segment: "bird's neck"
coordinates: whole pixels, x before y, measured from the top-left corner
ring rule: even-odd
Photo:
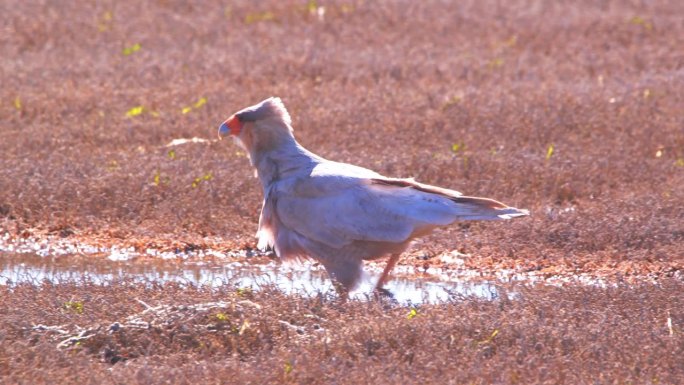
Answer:
[[[269,150],[250,153],[252,163],[265,190],[273,183],[281,179],[302,174],[311,171],[315,165],[324,159],[314,154],[302,146],[292,136],[289,140],[283,141],[277,146]]]

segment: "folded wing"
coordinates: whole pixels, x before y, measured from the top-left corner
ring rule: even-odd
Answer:
[[[524,211],[509,207],[499,202],[485,198],[465,197],[455,191],[422,184],[409,179],[397,179],[385,178],[377,174],[358,177],[349,174],[315,173],[309,176],[281,183],[274,192],[275,209],[282,224],[305,237],[335,248],[341,248],[355,241],[368,241],[400,243],[427,232],[435,227],[447,225],[457,220],[505,219],[528,214]]]

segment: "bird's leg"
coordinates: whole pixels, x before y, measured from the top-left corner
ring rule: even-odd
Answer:
[[[398,261],[401,254],[392,254],[389,259],[387,264],[383,272],[376,285],[375,290],[381,293],[390,293],[384,288],[384,284],[388,281],[389,275],[392,270]]]
[[[333,286],[339,297],[339,298],[343,304],[344,303],[348,300],[349,296],[349,290],[342,284],[335,279],[333,277],[332,282]]]

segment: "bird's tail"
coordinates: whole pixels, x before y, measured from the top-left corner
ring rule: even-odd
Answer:
[[[462,196],[449,198],[456,204],[456,215],[458,220],[489,220],[510,219],[529,215],[529,211],[524,209],[519,209],[508,206],[500,202],[486,198]]]

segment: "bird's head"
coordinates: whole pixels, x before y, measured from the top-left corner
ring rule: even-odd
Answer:
[[[219,126],[218,133],[220,139],[227,136],[235,138],[237,143],[251,155],[261,152],[270,150],[286,141],[292,141],[293,137],[290,116],[279,97],[271,97],[257,104],[236,112]]]

